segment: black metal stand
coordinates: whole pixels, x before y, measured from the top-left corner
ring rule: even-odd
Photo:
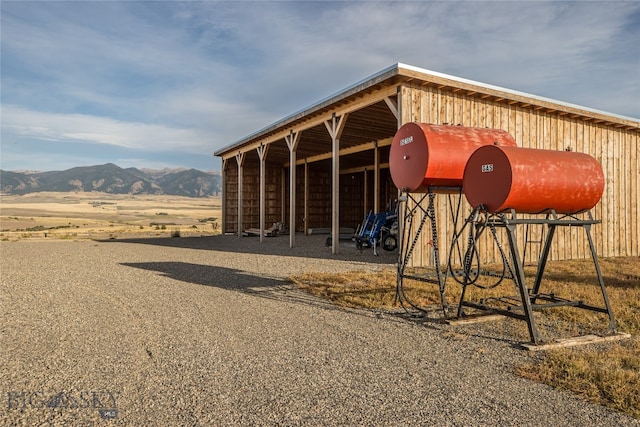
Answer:
[[[454,228],[457,228],[462,198],[462,189],[458,187],[448,188],[430,187],[426,193],[420,193],[420,197],[416,198],[412,193],[405,193],[399,199],[405,203],[402,212],[400,238],[399,260],[397,266],[397,281],[396,298],[404,307],[405,303],[420,311],[425,311],[407,298],[404,289],[404,280],[409,279],[438,285],[442,310],[445,318],[447,318],[447,303],[445,293],[445,287],[448,269],[441,270],[438,237],[438,229],[435,210],[435,200],[436,192],[446,192],[449,196],[449,202]],[[430,223],[431,241],[433,248],[433,255],[434,271],[422,274],[406,272],[415,248],[419,242],[427,221]],[[452,199],[455,195],[459,196],[455,208]]]
[[[468,307],[500,314],[526,321],[532,343],[537,345],[543,342],[538,330],[533,315],[533,311],[553,307],[570,306],[578,308],[607,314],[609,319],[609,333],[614,334],[616,330],[616,326],[599,265],[594,244],[591,235],[591,226],[601,222],[594,219],[589,211],[586,219],[580,219],[573,216],[565,216],[560,218],[553,212],[544,218],[518,218],[516,212],[512,211],[510,216],[504,214],[490,215],[483,223],[492,227],[505,227],[507,234],[510,254],[513,266],[513,279],[519,292],[519,299],[504,297],[501,302],[507,301],[512,305],[505,309],[484,304],[465,300],[466,289],[470,284],[468,278],[470,273],[466,270],[458,310],[458,317],[464,316],[463,307]],[[556,297],[554,294],[544,294],[540,293],[542,279],[550,251],[553,238],[557,227],[582,227],[586,234],[601,291],[605,307],[599,307],[586,304],[582,301],[575,301]],[[523,261],[520,257],[516,236],[516,230],[519,225],[539,224],[546,225],[548,229],[538,264],[537,270],[532,289],[527,288],[524,274]]]

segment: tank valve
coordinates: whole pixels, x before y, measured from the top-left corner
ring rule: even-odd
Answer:
[[[408,160],[409,158],[409,156],[405,154],[403,157],[404,160]]]

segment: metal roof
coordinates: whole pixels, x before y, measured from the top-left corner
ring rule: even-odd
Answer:
[[[549,111],[557,111],[601,122],[607,122],[620,127],[640,129],[640,119],[628,117],[522,92],[454,76],[400,63],[397,63],[315,103],[261,129],[215,152],[214,155],[220,156],[238,149],[244,145],[266,137],[270,134],[291,127],[297,122],[302,121],[307,117],[325,110],[342,102],[348,98],[367,91],[379,86],[391,86],[401,82],[413,82],[418,81],[425,85],[434,84],[438,86],[464,90],[470,93],[479,93],[497,99],[528,106],[534,105]]]

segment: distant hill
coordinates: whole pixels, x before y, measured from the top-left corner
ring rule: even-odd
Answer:
[[[83,191],[97,191],[115,194],[163,194],[196,197],[202,197],[219,194],[221,190],[221,176],[217,173],[200,171],[193,169],[171,169],[157,170],[130,168],[123,169],[112,163],[108,164],[74,168],[63,171],[35,172],[16,172],[0,170],[0,191],[5,194],[25,194],[33,192],[49,191],[56,192]]]
[[[190,196],[191,197],[200,197],[212,194],[218,194],[220,191],[220,176],[207,173],[194,169],[190,169],[183,171],[168,173],[158,178],[157,182],[162,187],[166,194]]]

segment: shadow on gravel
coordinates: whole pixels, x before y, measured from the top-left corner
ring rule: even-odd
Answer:
[[[183,282],[240,292],[249,295],[283,302],[308,305],[327,310],[339,311],[369,317],[385,318],[386,320],[404,323],[408,322],[417,324],[433,330],[441,330],[443,326],[441,320],[420,316],[414,316],[404,311],[370,310],[337,306],[329,301],[320,298],[298,289],[291,283],[280,279],[254,275],[240,270],[214,266],[180,262],[140,262],[138,263],[120,263],[124,266],[142,269],[159,273],[163,276]]]
[[[261,243],[258,237],[246,237],[240,238],[236,236],[226,235],[199,237],[182,237],[176,238],[166,237],[132,238],[101,240],[98,242],[107,243],[121,243],[150,245],[200,250],[218,251],[236,253],[265,254],[273,255],[355,261],[378,264],[396,264],[398,255],[397,250],[390,252],[378,248],[378,256],[375,256],[372,249],[368,248],[361,250],[357,249],[354,242],[341,240],[338,254],[331,254],[331,248],[325,245],[327,236],[319,235],[305,236],[301,234],[296,236],[296,244],[293,248],[289,247],[289,236],[285,235],[267,238]]]
[[[251,275],[239,270],[214,266],[204,265],[182,262],[141,262],[139,263],[121,263],[121,265],[157,272],[164,276],[177,280],[190,283],[208,286],[215,286],[223,289],[244,291],[250,289],[264,287],[272,287],[283,283],[279,280]]]
[[[470,326],[463,328],[452,328],[442,322],[440,308],[433,306],[420,313],[416,311],[399,309],[393,310],[372,310],[343,307],[338,306],[326,300],[314,296],[296,288],[293,284],[280,279],[254,275],[237,269],[182,262],[141,262],[137,263],[120,263],[124,266],[146,270],[159,273],[163,276],[183,282],[240,292],[249,295],[283,302],[308,305],[327,310],[339,311],[369,317],[383,318],[388,321],[404,323],[413,323],[432,330],[452,334],[472,336],[493,341],[504,342],[518,349],[521,343],[510,338],[488,331],[484,328],[474,328]]]
[[[251,295],[280,301],[306,304],[326,309],[354,312],[363,310],[347,310],[298,289],[292,284],[280,279],[253,275],[244,271],[221,267],[181,262],[143,262],[139,263],[120,263],[124,266],[142,269],[157,272],[166,277],[184,282],[240,292]],[[362,314],[368,313],[364,310]]]

